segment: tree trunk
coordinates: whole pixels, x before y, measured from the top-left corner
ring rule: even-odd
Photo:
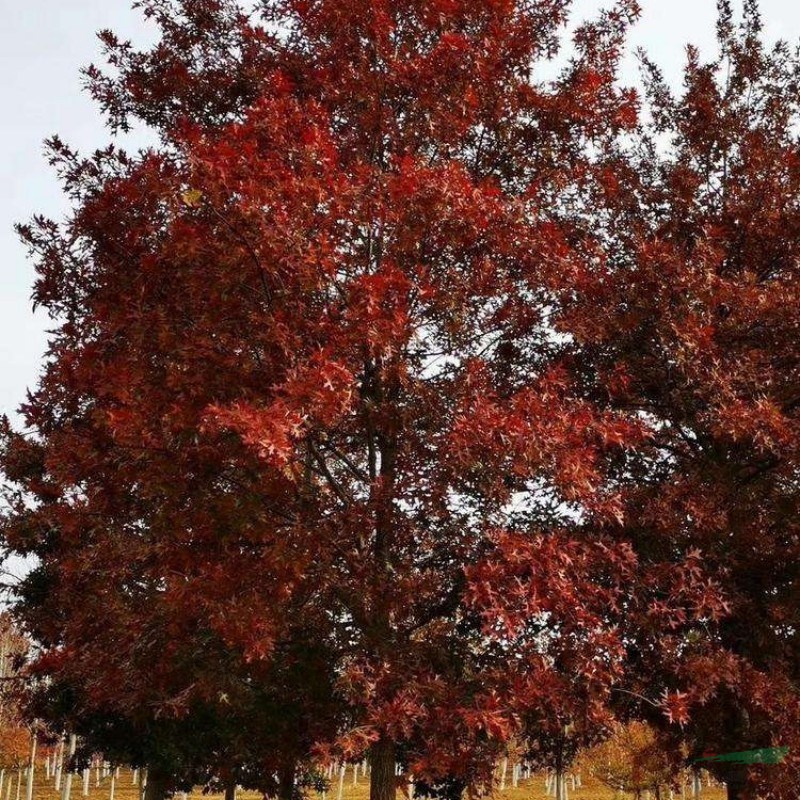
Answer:
[[[747,781],[746,782],[747,774],[745,768],[731,769],[725,777],[727,788],[727,800],[746,800],[746,793],[745,793]]]
[[[383,738],[371,746],[370,800],[395,800],[396,789],[395,772],[395,746],[393,741]]]
[[[61,787],[63,768],[64,750],[64,738],[63,735],[59,742],[55,767],[55,775],[54,779],[55,783],[54,787],[56,791],[59,791]]]
[[[279,772],[278,800],[293,800],[295,789],[296,765],[295,761],[291,760],[283,764]]]
[[[148,765],[147,772],[147,778],[144,793],[144,800],[166,800],[168,794],[170,775],[164,769],[154,765]]]
[[[555,776],[555,796],[556,800],[565,800],[565,788],[564,776],[562,772],[557,768]]]
[[[72,781],[73,775],[72,771],[73,767],[72,760],[76,752],[77,738],[75,734],[70,734],[69,739],[69,746],[67,758],[67,772],[63,777],[62,796],[62,800],[70,800]]]
[[[343,800],[344,783],[345,773],[346,768],[344,764],[339,765],[339,782],[338,787],[337,800]]]
[[[226,800],[236,800],[236,784],[234,780],[232,780],[226,784],[224,796]]]
[[[36,759],[37,745],[37,737],[35,732],[32,732],[31,739],[31,747],[26,790],[26,800],[33,800],[34,780],[34,772]]]

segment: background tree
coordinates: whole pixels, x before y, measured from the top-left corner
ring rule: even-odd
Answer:
[[[489,741],[486,758],[518,728],[515,701],[529,708],[551,699],[559,684],[558,647],[532,655],[543,683],[518,682],[502,645],[502,596],[514,571],[494,568],[522,551],[541,573],[561,576],[550,588],[571,598],[547,600],[550,630],[570,629],[587,648],[598,613],[585,612],[578,586],[589,587],[587,533],[619,514],[619,502],[604,481],[605,460],[641,440],[641,424],[623,413],[598,414],[572,374],[573,342],[551,334],[559,293],[596,260],[598,243],[575,203],[597,144],[636,123],[636,97],[615,84],[624,31],[639,9],[625,1],[577,34],[577,55],[551,86],[535,82],[531,68],[555,54],[567,0],[473,2],[264,2],[249,16],[235,2],[147,0],[141,9],[158,23],[163,38],[146,54],[104,33],[116,78],[90,68],[91,87],[116,127],[140,120],[158,130],[163,146],[132,157],[110,149],[83,160],[56,139],[50,148],[76,209],[64,227],[40,218],[21,231],[39,262],[36,297],[57,323],[41,385],[24,410],[42,450],[37,481],[47,494],[31,509],[21,497],[9,522],[11,547],[43,559],[28,588],[43,580],[51,596],[39,624],[50,633],[37,669],[67,675],[67,686],[85,686],[93,706],[178,716],[227,694],[230,653],[246,664],[272,663],[290,620],[318,625],[335,645],[330,667],[350,723],[333,745],[348,758],[370,749],[374,800],[394,795],[395,744],[429,741],[412,768],[429,781],[470,778],[491,769],[453,754],[452,743]],[[609,539],[604,565],[617,585],[626,552]],[[586,554],[569,564],[563,550]]]
[[[2,456],[8,487],[3,533],[6,546],[37,559],[38,564],[16,587],[14,615],[39,645],[30,666],[18,676],[26,683],[8,687],[16,714],[22,693],[27,720],[47,719],[53,731],[69,731],[80,737],[76,761],[87,764],[95,753],[103,752],[110,761],[148,769],[148,796],[159,797],[171,787],[236,783],[286,798],[293,794],[293,775],[310,756],[311,745],[319,738],[335,735],[337,721],[322,620],[310,635],[299,617],[290,615],[271,660],[246,664],[240,652],[226,646],[199,613],[165,608],[163,588],[151,577],[131,538],[124,543],[98,533],[86,553],[65,539],[53,506],[54,493],[42,462],[45,450],[41,444],[5,430]],[[18,645],[4,636],[4,663],[22,665],[24,653]]]
[[[591,202],[607,204],[608,257],[588,274],[567,324],[581,342],[588,374],[603,387],[609,408],[628,409],[651,421],[654,447],[622,465],[619,481],[633,488],[627,495],[627,533],[642,564],[679,559],[694,551],[724,593],[727,614],[688,626],[676,616],[672,635],[665,636],[638,620],[630,641],[635,656],[659,688],[629,687],[653,698],[665,683],[675,689],[674,718],[689,723],[696,756],[707,750],[725,752],[796,741],[798,696],[798,411],[798,138],[798,64],[795,52],[785,43],[766,50],[756,2],[746,2],[743,24],[736,25],[729,2],[719,2],[720,59],[704,64],[696,50],[689,48],[683,94],[673,97],[656,68],[645,60],[651,120],[636,138],[607,153],[607,169]],[[792,797],[798,793],[798,761],[790,756],[783,768],[763,770],[760,797]],[[731,798],[747,796],[742,769],[722,770]]]
[[[580,767],[618,794],[632,794],[638,799],[647,791],[657,798],[666,797],[675,776],[675,763],[659,740],[655,730],[643,722],[633,722],[617,726],[610,738],[580,754]]]

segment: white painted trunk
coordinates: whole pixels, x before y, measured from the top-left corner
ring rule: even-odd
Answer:
[[[340,767],[339,782],[337,800],[342,800],[343,796],[343,789],[345,773],[345,766],[343,763]]]
[[[109,798],[109,800],[114,800],[116,780],[118,775],[114,771],[111,776]]]
[[[37,738],[35,733],[32,733],[31,742],[30,758],[28,770],[26,793],[26,800],[33,800],[34,779],[35,765],[37,746]]]
[[[70,800],[73,773],[69,768],[63,780],[62,795],[60,800]],[[67,762],[70,767],[71,765],[71,761],[75,753],[77,744],[77,739],[75,734],[70,734],[69,741],[69,746]]]
[[[557,772],[555,778],[555,794],[556,800],[567,800],[566,793],[566,784],[563,773]]]
[[[60,791],[63,775],[64,745],[64,739],[63,736],[59,743],[56,757],[55,774],[55,782],[54,787],[56,791]]]

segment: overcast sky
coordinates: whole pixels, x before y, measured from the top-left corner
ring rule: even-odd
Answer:
[[[30,290],[34,273],[13,230],[13,224],[39,211],[58,218],[66,209],[53,175],[42,157],[42,139],[56,132],[69,144],[85,151],[108,143],[108,134],[98,113],[81,88],[79,68],[99,57],[95,31],[110,27],[121,36],[143,42],[151,40],[153,33],[130,8],[130,0],[0,0],[0,110],[0,263],[3,269],[0,296],[0,413],[13,414],[35,382],[46,340],[47,319],[31,313]],[[714,53],[715,0],[641,0],[644,14],[633,35],[632,46],[644,46],[672,81],[679,81],[685,43],[692,42],[708,54]],[[800,2],[796,0],[761,0],[768,38],[800,39]],[[585,17],[607,4],[596,0],[575,0],[575,17]],[[635,68],[632,60],[628,66],[633,76]]]

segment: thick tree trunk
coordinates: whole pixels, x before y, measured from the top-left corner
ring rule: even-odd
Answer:
[[[741,773],[735,773],[728,777],[726,782],[727,788],[727,800],[746,800],[745,787],[746,789],[746,782],[745,775]]]
[[[166,770],[156,765],[148,765],[147,772],[147,779],[144,794],[144,800],[166,800],[168,794],[170,777]]]
[[[395,762],[395,745],[391,740],[381,739],[372,746],[370,761],[371,765],[370,778],[370,800],[395,800],[396,789]]]
[[[232,780],[226,784],[225,789],[225,795],[224,793],[225,800],[236,800],[236,782]]]
[[[278,800],[293,800],[295,787],[296,765],[295,761],[288,761],[281,768],[279,774]]]

